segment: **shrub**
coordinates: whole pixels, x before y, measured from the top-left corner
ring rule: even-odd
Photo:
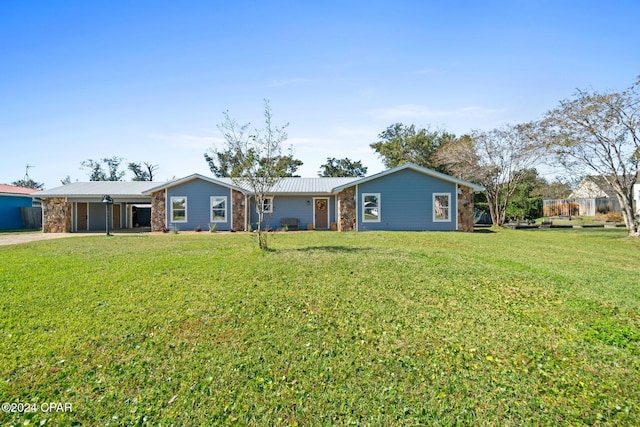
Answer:
[[[596,213],[595,218],[596,220],[610,222],[623,222],[623,218],[621,213],[611,212],[607,212],[609,213]]]

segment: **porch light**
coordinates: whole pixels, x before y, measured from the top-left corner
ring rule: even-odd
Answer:
[[[109,226],[109,206],[113,203],[113,199],[108,195],[104,195],[102,201],[102,202],[105,206],[106,210],[106,216],[105,214],[106,222],[106,235],[110,237]]]

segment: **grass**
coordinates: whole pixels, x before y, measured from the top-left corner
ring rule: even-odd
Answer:
[[[550,217],[538,218],[535,223],[540,223],[543,221],[552,221],[554,225],[575,226],[583,226],[587,227],[594,226],[604,226],[605,221],[601,220],[597,220],[592,216],[573,216],[570,221],[567,217]],[[611,223],[614,224],[619,224],[623,225],[625,223]]]
[[[0,400],[7,403],[72,403],[72,412],[0,413],[0,424],[8,425],[204,425],[640,425],[640,241],[626,238],[624,229],[575,230],[571,229],[466,233],[310,232],[276,234],[270,252],[260,252],[251,236],[239,233],[93,236],[0,247],[0,334]]]

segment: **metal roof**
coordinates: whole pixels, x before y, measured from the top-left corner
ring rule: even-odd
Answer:
[[[101,197],[106,194],[119,197],[140,197],[146,189],[158,185],[158,182],[132,181],[93,181],[89,182],[76,182],[46,190],[40,191],[31,195],[35,197]]]
[[[200,179],[213,183],[220,184],[249,194],[253,193],[246,183],[239,182],[230,178],[213,178],[194,174],[186,177],[162,183],[154,182],[101,181],[83,182],[77,182],[47,190],[37,192],[31,195],[37,197],[101,197],[106,194],[118,197],[133,197],[148,196],[154,191],[182,184],[191,180]],[[280,178],[268,192],[268,194],[331,194],[339,192],[348,187],[373,180],[408,168],[427,175],[472,188],[475,191],[484,191],[483,187],[414,164],[408,163],[365,178],[346,177],[342,178],[303,178],[295,177]]]
[[[338,186],[346,185],[357,180],[358,178],[349,177],[347,178],[312,178],[286,177],[278,180],[268,192],[270,194],[329,194],[333,193],[333,189]],[[216,178],[221,182],[231,185],[238,185],[230,178]],[[246,183],[242,183],[241,187],[245,188],[247,193],[251,193],[251,191]]]
[[[4,194],[25,195],[29,195],[38,191],[37,189],[28,188],[10,185],[4,184],[0,184],[0,193]]]

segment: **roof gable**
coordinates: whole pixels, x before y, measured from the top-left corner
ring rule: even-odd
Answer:
[[[440,172],[411,163],[406,163],[368,177],[361,178],[346,184],[334,188],[333,191],[338,192],[343,190],[351,186],[361,184],[384,177],[385,176],[396,173],[400,171],[408,169],[445,181],[468,187],[477,192],[484,191],[484,187],[478,185],[473,183],[462,180]]]
[[[156,185],[150,188],[143,192],[143,194],[148,195],[160,190],[169,188],[181,185],[194,180],[200,180],[236,190],[246,194],[246,190],[234,184],[230,179],[226,178],[213,178],[204,176],[196,173],[183,178],[176,179],[171,181]]]

